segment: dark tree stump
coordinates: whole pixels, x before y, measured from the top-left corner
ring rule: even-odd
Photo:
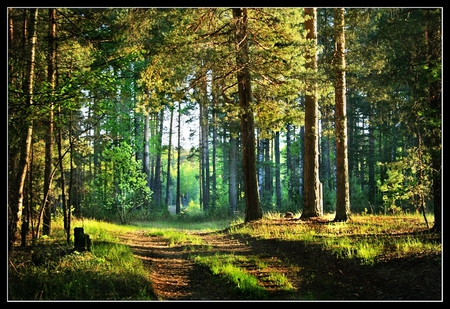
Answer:
[[[90,238],[88,234],[84,234],[84,229],[79,227],[75,228],[74,229],[74,246],[75,250],[80,251],[86,251],[84,250],[90,251],[91,249],[91,242]]]

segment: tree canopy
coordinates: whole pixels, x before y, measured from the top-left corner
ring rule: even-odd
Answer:
[[[304,211],[305,195],[311,196],[314,207],[320,204],[324,212],[334,212],[342,208],[341,185],[344,189],[344,214],[359,212],[434,211],[434,228],[441,229],[442,80],[442,8],[342,8],[317,8],[315,18],[317,35],[312,41],[309,11],[302,8],[33,8],[8,8],[8,205],[10,244],[19,230],[25,238],[30,229],[37,237],[42,214],[56,215],[60,210],[70,223],[70,215],[127,221],[133,218],[149,218],[167,213],[170,206],[180,203],[182,208],[197,208],[211,216],[227,215],[238,212],[247,213],[248,221],[257,219],[266,211]],[[303,173],[311,161],[318,174],[307,181]],[[310,152],[307,137],[315,133],[318,151]],[[344,161],[349,174],[340,182]],[[315,114],[307,112],[311,102],[317,104]],[[342,132],[346,133],[344,145],[339,144]],[[310,124],[311,116],[318,118]]]

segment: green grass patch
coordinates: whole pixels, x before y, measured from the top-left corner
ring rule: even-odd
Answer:
[[[172,216],[166,221],[137,222],[132,225],[122,225],[92,220],[71,220],[71,231],[75,227],[83,227],[85,233],[90,235],[92,242],[91,252],[73,252],[73,234],[70,245],[66,243],[62,220],[52,221],[52,235],[39,238],[30,247],[16,247],[11,257],[8,272],[8,300],[156,300],[149,276],[140,259],[134,257],[130,247],[120,243],[119,235],[142,229],[148,237],[161,236],[170,246],[183,246],[192,252],[195,262],[209,267],[214,274],[232,284],[242,299],[270,299],[270,294],[263,286],[268,283],[284,291],[292,291],[294,288],[284,273],[276,271],[273,262],[254,255],[244,256],[230,254],[204,255],[210,245],[204,243],[199,235],[194,235],[195,231],[226,233],[243,240],[251,238],[258,240],[273,239],[298,242],[319,247],[340,259],[358,259],[362,265],[373,265],[387,256],[400,258],[428,253],[443,252],[439,234],[423,233],[427,228],[421,215],[398,215],[394,216],[354,215],[348,222],[332,223],[332,215],[325,216],[330,222],[319,222],[298,220],[284,221],[281,214],[270,213],[258,221],[246,224],[239,219],[232,222],[224,220],[202,222],[191,216]],[[315,292],[311,291],[310,295],[304,295],[305,299],[314,299]],[[253,268],[259,271],[258,277],[248,269]],[[431,216],[427,222],[433,222]]]
[[[275,272],[271,271],[273,272],[270,272],[266,280],[277,286],[280,290],[287,291],[295,291],[294,287],[286,276],[286,275],[281,273]]]
[[[374,265],[384,254],[394,254],[398,257],[404,257],[415,254],[419,254],[425,251],[442,251],[442,245],[440,241],[436,241],[438,235],[418,233],[427,229],[422,216],[417,214],[383,216],[385,215],[355,215],[347,222],[332,222],[333,215],[323,216],[330,221],[322,220],[322,223],[298,220],[288,224],[273,224],[274,220],[283,222],[279,215],[271,213],[256,223],[248,224],[237,224],[230,227],[229,232],[232,235],[250,236],[260,240],[267,239],[275,239],[287,241],[300,241],[307,245],[314,244],[319,246],[340,258],[352,259],[357,258],[365,265]],[[427,221],[432,222],[432,216]]]
[[[214,275],[217,275],[234,285],[236,290],[247,299],[267,299],[268,295],[266,290],[260,285],[257,278],[240,267],[233,264],[239,262],[239,258],[233,255],[225,255],[217,254],[212,256],[195,256],[194,261],[202,265],[209,267]]]
[[[53,225],[54,232],[51,237],[45,237],[39,240],[34,246],[27,248],[16,248],[11,260],[8,276],[8,299],[13,300],[152,300],[156,299],[151,287],[151,282],[147,272],[144,268],[142,262],[134,257],[130,247],[120,244],[112,232],[117,233],[122,227],[106,223],[95,221],[83,221],[85,232],[93,238],[91,251],[78,252],[61,240],[58,222]],[[78,226],[79,222],[75,222],[74,226]]]
[[[201,237],[191,234],[187,233],[187,232],[171,228],[167,229],[160,229],[152,228],[145,234],[148,236],[160,236],[164,238],[168,242],[170,246],[181,245],[202,245],[203,242]]]

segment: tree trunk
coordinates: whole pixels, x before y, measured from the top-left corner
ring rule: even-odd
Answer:
[[[154,203],[156,207],[160,208],[162,204],[162,198],[161,175],[161,160],[162,140],[163,126],[164,112],[162,108],[159,116],[159,120],[155,121],[158,123],[159,121],[159,128],[157,133],[157,139],[155,147],[155,170],[153,182],[153,197]]]
[[[267,205],[267,206],[271,206],[272,204],[273,188],[273,179],[271,171],[272,169],[272,165],[270,149],[270,141],[268,138],[264,138],[263,141],[263,151],[264,173],[264,190],[265,194],[262,199],[266,199],[263,203]]]
[[[229,201],[231,213],[234,214],[237,210],[238,185],[237,176],[237,153],[238,145],[237,136],[236,138],[232,132],[230,134],[230,140],[229,163]]]
[[[433,185],[432,189],[434,214],[434,224],[432,229],[437,232],[441,232],[442,220],[442,202],[441,195],[442,173],[442,113],[442,104],[441,99],[442,85],[441,78],[437,78],[429,82],[428,97],[429,95],[430,119],[436,122],[436,127],[430,128],[431,134],[425,138],[425,142],[431,151],[431,160]],[[435,22],[433,26],[434,16],[439,16],[439,13],[434,13],[430,10],[426,10],[426,16],[429,23],[427,27],[425,35],[428,49],[428,64],[431,73],[434,70],[438,71],[437,67],[442,63],[441,57],[442,51],[441,44],[441,31],[440,27],[441,23]]]
[[[321,198],[319,174],[319,114],[317,96],[317,84],[315,75],[309,83],[305,97],[305,130],[303,168],[303,183],[304,203],[301,218],[305,218],[321,216],[323,211],[321,202]],[[306,68],[312,70],[315,74],[317,71],[317,54],[316,50],[317,40],[316,13],[316,8],[305,8],[305,27],[308,32],[307,39],[312,41],[313,45],[308,51],[306,56],[307,58]]]
[[[166,187],[165,202],[166,206],[169,206],[170,202],[170,193],[171,177],[170,172],[171,174],[171,162],[172,138],[173,120],[174,112],[174,108],[170,106],[170,117],[169,132],[168,153],[167,166]]]
[[[276,202],[276,207],[279,212],[281,212],[282,208],[281,210],[282,205],[281,204],[282,200],[281,179],[281,175],[280,148],[280,132],[276,132],[275,135],[275,165],[276,163],[275,172]]]
[[[211,206],[214,210],[216,208],[217,200],[217,168],[216,164],[217,158],[217,143],[218,139],[217,128],[217,104],[218,106],[217,98],[217,94],[215,90],[213,94],[212,118],[212,147],[212,184],[211,189],[212,197]],[[213,89],[215,89],[214,84],[213,85]]]
[[[257,177],[259,186],[258,188],[260,197],[263,196],[264,173],[264,171],[263,164],[264,160],[263,140],[258,134],[257,141],[257,147],[256,151],[257,155],[257,162],[259,162],[258,166],[257,167]]]
[[[336,169],[337,179],[336,212],[334,221],[343,222],[347,221],[350,214],[349,180],[348,163],[347,128],[346,105],[346,80],[345,71],[346,67],[345,58],[344,9],[340,8],[334,8],[335,39],[336,41],[335,56],[335,115],[336,137]]]
[[[150,128],[150,117],[148,113],[145,114],[144,125],[144,133],[143,140],[144,144],[143,165],[143,172],[145,173],[147,181],[147,185],[150,189],[151,188],[150,169],[150,152],[149,139],[150,132],[149,134]],[[151,210],[151,206],[149,203],[148,208],[149,213]],[[146,92],[148,96],[148,91],[146,91]]]
[[[377,189],[375,174],[375,169],[376,161],[374,156],[368,156],[367,161],[369,174],[368,177],[368,191],[369,193],[368,200],[370,203],[371,209],[371,213],[375,212],[374,211],[373,206],[376,202],[376,187]],[[368,141],[369,149],[368,147],[369,154],[376,154],[375,140],[375,136],[374,131],[375,129],[372,124],[373,110],[372,104],[369,108],[370,108],[369,118],[368,137]]]
[[[21,147],[19,163],[17,169],[17,173],[13,181],[11,197],[9,205],[8,224],[9,228],[8,241],[9,254],[11,252],[16,238],[16,234],[21,223],[24,193],[25,180],[30,161],[31,147],[33,128],[33,121],[28,116],[26,119],[27,123],[24,123],[25,129],[23,133],[24,135],[21,141]],[[26,93],[25,110],[30,110],[30,108],[33,104],[33,94],[35,59],[37,36],[37,27],[38,9],[30,9],[30,14],[29,33],[31,34],[28,55],[28,64],[26,78],[24,85],[24,93]]]
[[[291,139],[292,133],[291,135],[292,125],[287,123],[286,128],[286,155],[287,179],[288,183],[287,185],[288,193],[288,197],[290,202],[293,202],[294,191],[293,188],[293,170],[292,149],[291,151],[292,145],[292,137]]]
[[[233,8],[233,16],[236,26],[235,30],[236,35],[235,39],[236,45],[236,61],[238,69],[237,77],[239,98],[239,103],[241,110],[241,129],[243,156],[244,180],[246,208],[245,217],[245,222],[257,220],[262,218],[262,210],[260,206],[256,168],[255,137],[254,115],[251,106],[252,99],[251,94],[251,86],[249,66],[248,47],[247,20],[247,8]]]
[[[52,198],[51,185],[53,177],[52,171],[53,167],[52,162],[53,145],[54,123],[54,103],[50,101],[48,120],[45,125],[47,129],[45,140],[45,160],[44,183],[44,197],[43,205],[44,209],[43,228],[43,235],[51,235],[51,209],[53,205],[50,202],[50,198]],[[49,18],[50,22],[49,27],[49,39],[48,46],[49,44],[48,66],[47,79],[51,92],[53,92],[56,84],[56,9],[49,9]]]
[[[210,185],[209,152],[209,145],[208,136],[209,130],[208,107],[208,100],[207,85],[206,74],[202,79],[202,88],[200,92],[201,99],[200,108],[200,129],[201,127],[200,144],[201,158],[200,163],[201,167],[202,191],[201,189],[202,194],[203,210],[206,211],[208,210],[210,202]]]
[[[181,101],[179,101],[178,112],[178,131],[177,160],[177,176],[176,197],[176,214],[179,214],[181,210],[180,204],[181,200],[181,187],[180,189],[181,183],[180,175],[181,161],[181,112],[182,114],[181,105]]]
[[[331,143],[329,134],[322,134],[320,154],[321,154],[320,173],[320,178],[324,182],[322,188],[322,196],[326,196],[326,192],[330,192],[334,187],[333,175],[332,177],[331,156],[330,154],[331,150]],[[321,124],[322,132],[327,132],[330,130],[331,126],[330,116],[331,114],[329,106],[326,105],[321,107]],[[331,206],[329,199],[325,200],[323,198],[323,203],[327,206],[324,206],[324,211],[330,210]]]

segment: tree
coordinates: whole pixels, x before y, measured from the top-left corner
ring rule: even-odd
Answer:
[[[181,103],[181,99],[178,103],[178,117],[177,121],[178,125],[177,130],[177,162],[176,167],[177,165],[176,172],[177,170],[176,192],[176,214],[179,214],[181,210],[181,156],[181,116],[182,112]]]
[[[169,206],[170,200],[169,201],[170,195],[171,178],[172,152],[172,138],[174,111],[175,108],[173,104],[169,106],[170,112],[169,136],[168,147],[167,162],[166,183],[165,203],[168,207]]]
[[[235,25],[235,39],[236,53],[237,77],[239,100],[239,105],[241,109],[241,130],[244,178],[246,207],[245,216],[245,222],[257,220],[262,218],[262,210],[260,206],[256,168],[255,137],[254,117],[251,105],[252,98],[248,53],[247,12],[247,8],[233,8],[233,17]]]
[[[402,175],[395,187],[417,192],[406,199],[396,198],[395,203],[404,210],[413,210],[419,203],[428,210],[434,209],[436,228],[441,226],[442,121],[441,102],[441,9],[387,8],[349,9],[345,11],[345,36],[339,41],[339,17],[333,8],[317,9],[317,38],[315,34],[313,19],[309,19],[313,9],[236,8],[170,9],[109,9],[63,8],[49,10],[57,13],[58,35],[52,34],[53,24],[41,15],[35,31],[40,43],[32,46],[32,20],[29,9],[9,9],[8,108],[9,230],[23,218],[22,239],[27,239],[28,225],[37,232],[42,227],[31,220],[44,217],[44,235],[51,224],[47,196],[69,196],[62,200],[68,220],[72,206],[75,214],[102,218],[113,213],[105,206],[111,192],[112,180],[107,178],[102,151],[125,140],[132,148],[137,160],[145,159],[149,186],[153,191],[153,204],[164,204],[160,184],[165,184],[167,202],[174,193],[175,171],[176,141],[169,139],[168,161],[164,158],[163,109],[168,106],[188,105],[203,113],[199,144],[190,155],[204,161],[186,163],[182,155],[180,195],[185,193],[186,182],[183,172],[189,163],[196,194],[201,186],[202,202],[212,210],[230,207],[232,211],[239,210],[244,197],[251,210],[247,218],[259,218],[259,208],[271,209],[275,199],[272,191],[276,185],[277,208],[280,204],[280,184],[284,203],[281,208],[303,209],[303,216],[320,214],[323,194],[328,212],[334,210],[335,199],[339,199],[337,213],[346,212],[347,194],[353,211],[364,211],[367,206],[375,213],[382,205],[382,195],[391,196],[396,191],[380,192],[397,175]],[[342,134],[347,134],[348,154],[343,153]],[[320,146],[320,177],[317,170],[318,141]],[[253,188],[260,189],[258,181],[268,194],[254,193]],[[335,175],[344,177],[336,191]],[[159,171],[167,161],[167,177]],[[146,151],[148,155],[144,156],[144,134],[148,137]],[[35,62],[30,61],[30,50],[35,49]],[[77,186],[86,191],[72,195]],[[52,135],[59,152],[52,150]],[[196,110],[189,122],[198,121]],[[255,138],[259,146],[256,161]],[[319,181],[325,183],[322,195]],[[229,192],[229,201],[221,193]],[[52,127],[53,104],[55,113]]]
[[[305,130],[303,166],[303,181],[304,203],[301,218],[305,218],[314,217],[322,215],[323,210],[321,192],[321,184],[319,178],[319,115],[317,95],[317,84],[313,76],[307,86],[305,97]],[[305,28],[307,32],[307,39],[311,40],[311,45],[307,50],[307,59],[306,66],[307,70],[311,70],[312,75],[317,73],[317,34],[316,17],[317,13],[315,8],[305,8]]]
[[[441,10],[429,10],[425,10],[426,26],[424,36],[425,36],[428,49],[427,56],[428,77],[427,82],[429,89],[428,88],[429,119],[428,123],[430,128],[429,132],[426,136],[426,142],[431,151],[432,173],[433,184],[432,187],[433,194],[434,224],[432,229],[441,233],[442,217],[442,201],[441,197],[442,171],[442,105],[441,94],[442,90],[441,73],[442,58],[441,60],[442,50],[441,44],[442,42],[441,31],[440,27],[442,23],[440,22]]]
[[[46,122],[47,131],[46,136],[45,163],[44,190],[43,212],[44,216],[43,221],[43,235],[50,235],[51,231],[51,207],[53,206],[50,199],[51,195],[51,187],[53,176],[52,170],[53,166],[52,161],[53,157],[53,153],[54,115],[54,102],[51,100],[49,108],[49,117],[48,122]],[[49,44],[48,67],[47,74],[50,91],[53,92],[56,85],[56,13],[56,9],[49,9]]]
[[[280,148],[280,132],[276,132],[275,135],[275,146],[274,144],[275,149],[274,151],[276,168],[275,173],[275,183],[276,203],[276,209],[281,212],[282,200],[281,179]]]
[[[345,10],[342,8],[334,8],[335,37],[335,67],[335,117],[336,139],[336,175],[337,173],[336,212],[334,221],[340,222],[344,222],[348,220],[350,213],[349,181],[348,160],[347,131],[346,102],[346,85],[345,72],[346,68],[345,55],[345,35],[344,30],[345,20],[344,22]]]
[[[124,141],[119,145],[113,145],[103,152],[104,160],[106,168],[103,175],[99,176],[105,179],[109,179],[109,192],[107,201],[108,205],[111,209],[115,209],[122,224],[128,223],[130,214],[135,210],[140,209],[149,203],[151,192],[147,185],[146,175],[142,171],[142,162],[136,161],[131,146]]]
[[[207,74],[202,73],[202,77],[200,77],[200,88],[199,94],[200,98],[199,107],[199,123],[200,130],[199,139],[200,149],[199,153],[200,157],[200,177],[201,199],[201,205],[203,206],[203,210],[205,211],[209,210],[210,204],[210,170],[209,147],[209,121],[210,123],[208,107],[209,105],[207,81]]]
[[[8,241],[9,254],[13,248],[14,242],[16,238],[16,234],[21,223],[24,194],[25,179],[30,162],[32,137],[33,131],[33,114],[25,114],[23,120],[24,122],[20,145],[20,156],[19,165],[17,168],[17,172],[13,177],[11,182],[12,188],[8,208],[8,227]],[[28,53],[27,57],[28,63],[26,71],[25,80],[23,84],[23,92],[25,95],[25,112],[29,113],[33,104],[34,92],[34,77],[35,61],[37,38],[37,28],[38,8],[26,10],[24,14],[29,14],[25,20],[24,29],[29,35]],[[29,29],[26,28],[28,23]]]
[[[229,180],[228,193],[230,208],[230,213],[235,214],[237,210],[238,185],[237,165],[238,143],[238,139],[234,133],[230,132],[230,140],[229,145],[230,143],[229,158]]]

